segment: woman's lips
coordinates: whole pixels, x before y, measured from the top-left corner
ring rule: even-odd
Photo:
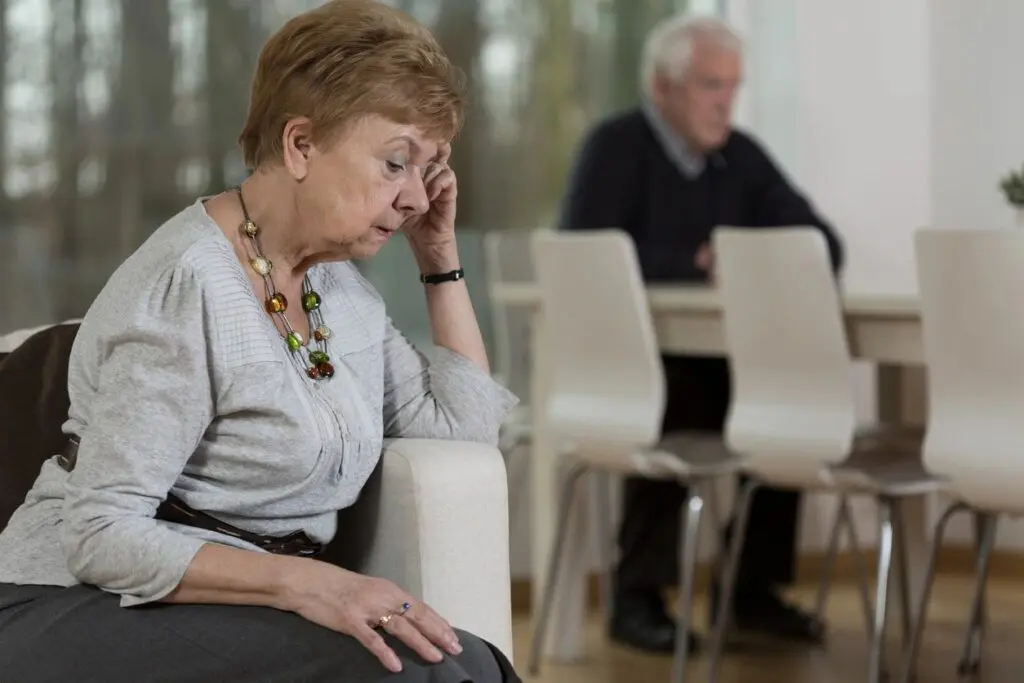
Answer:
[[[385,241],[389,239],[394,234],[395,230],[379,226],[375,226],[375,231],[379,239]]]

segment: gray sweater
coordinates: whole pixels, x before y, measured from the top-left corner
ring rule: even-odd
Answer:
[[[200,200],[167,222],[115,272],[85,317],[72,351],[69,373],[70,413],[64,432],[81,437],[76,469],[69,475],[52,459],[46,462],[32,490],[0,536],[0,583],[67,585],[86,582],[122,596],[120,604],[128,606],[162,599],[176,586],[198,549],[208,541],[257,551],[238,538],[154,519],[153,515],[169,490],[189,505],[255,533],[278,535],[301,529],[317,541],[328,542],[336,533],[336,511],[352,504],[380,458],[383,436],[496,442],[500,425],[517,399],[467,359],[442,347],[430,363],[391,324],[380,296],[350,263],[315,266],[309,274],[313,288],[322,295],[324,320],[333,332],[328,348],[337,374],[329,381],[314,382],[305,377],[300,360],[290,353],[256,296],[228,240],[207,214]]]

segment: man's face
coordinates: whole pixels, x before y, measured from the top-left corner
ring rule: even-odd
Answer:
[[[707,41],[697,40],[689,68],[681,78],[673,80],[665,73],[656,73],[652,90],[654,104],[672,127],[697,153],[708,153],[724,145],[730,133],[734,100],[742,77],[742,60],[738,53],[715,45]]]

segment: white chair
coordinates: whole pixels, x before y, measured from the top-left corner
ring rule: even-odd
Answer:
[[[923,471],[914,435],[858,427],[851,376],[852,366],[838,290],[831,271],[825,238],[813,228],[758,230],[719,227],[713,235],[717,279],[721,297],[726,343],[732,369],[733,391],[725,438],[729,448],[747,457],[744,469],[750,477],[737,499],[735,525],[722,580],[723,590],[714,624],[709,659],[709,680],[716,681],[731,612],[732,593],[752,495],[762,485],[802,490],[833,490],[843,494],[868,493],[878,501],[880,522],[879,558],[874,609],[864,597],[870,639],[869,681],[877,683],[882,676],[888,590],[894,541],[897,553],[903,549],[899,500],[933,492],[939,484]],[[909,608],[904,600],[904,635],[909,638]],[[900,576],[906,598],[906,572]]]
[[[542,295],[547,357],[550,361],[550,383],[545,415],[554,440],[573,445],[561,457],[569,458],[570,469],[561,493],[558,524],[529,670],[536,674],[549,618],[574,492],[582,474],[607,472],[687,482],[690,494],[681,512],[684,516],[680,561],[680,603],[673,680],[685,680],[693,582],[704,490],[712,488],[715,478],[734,472],[741,461],[723,447],[720,435],[697,433],[660,434],[666,399],[664,371],[632,239],[618,229],[589,232],[539,233],[534,236],[534,262]],[[603,541],[612,539],[606,517],[600,530]]]
[[[928,380],[928,426],[923,458],[928,469],[949,479],[947,491],[955,500],[937,522],[912,639],[901,679],[908,682],[914,673],[934,575],[936,557],[949,519],[960,510],[973,512],[981,524],[975,588],[969,614],[969,623],[959,665],[960,675],[972,675],[979,669],[983,630],[984,589],[999,515],[1024,515],[1024,457],[1024,316],[1020,315],[1024,294],[1024,231],[921,231],[916,236],[916,254],[921,303],[923,341]]]

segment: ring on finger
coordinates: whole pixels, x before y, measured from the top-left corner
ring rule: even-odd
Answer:
[[[396,616],[404,616],[411,608],[411,603],[405,601],[399,608],[384,615],[378,620],[377,627],[383,630],[387,628],[387,627]]]

